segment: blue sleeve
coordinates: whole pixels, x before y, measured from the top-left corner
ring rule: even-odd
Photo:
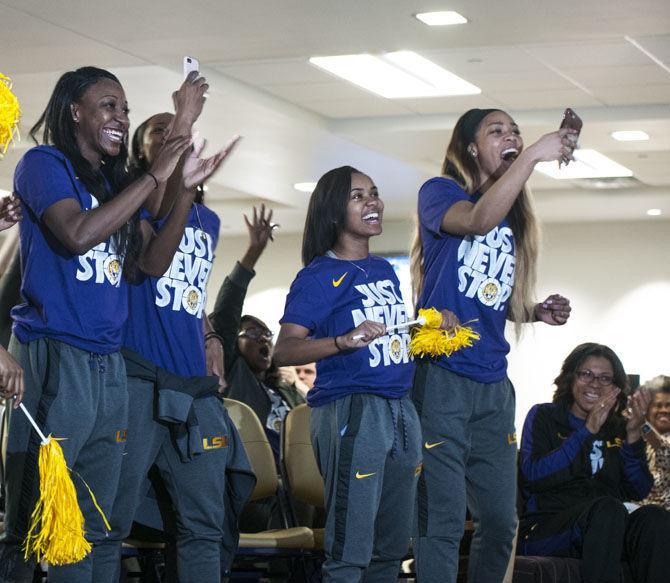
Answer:
[[[569,481],[577,474],[582,473],[579,461],[579,455],[583,448],[585,443],[590,443],[594,437],[584,426],[570,435],[556,448],[552,442],[552,438],[556,430],[546,408],[541,405],[535,405],[529,412],[524,423],[521,447],[521,469],[525,482],[525,488],[531,491],[538,491],[550,489],[561,483]]]
[[[464,200],[470,200],[468,194],[454,181],[450,179],[438,178],[433,178],[425,183],[420,189],[418,197],[418,213],[420,222],[429,232],[441,237],[446,235],[441,229],[442,220],[449,209],[454,203]]]
[[[653,485],[653,478],[649,471],[646,456],[645,441],[641,439],[632,444],[625,442],[619,450],[623,459],[623,465],[624,483],[622,489],[622,497],[626,500],[641,500],[649,494]]]
[[[290,323],[300,325],[313,332],[321,321],[327,318],[331,310],[323,289],[315,277],[307,274],[302,271],[296,278],[292,284],[286,299],[285,310],[279,324]]]
[[[33,149],[26,153],[16,168],[14,184],[17,193],[25,205],[40,219],[45,211],[51,206],[62,199],[73,198],[80,204],[79,198],[73,183],[73,178],[68,170],[65,160],[47,151],[39,149]]]

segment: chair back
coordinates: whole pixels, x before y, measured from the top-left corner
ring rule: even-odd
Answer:
[[[277,472],[273,452],[262,425],[254,411],[247,405],[239,401],[225,398],[224,403],[229,415],[239,434],[244,446],[248,459],[257,479],[256,485],[249,500],[254,501],[276,495],[278,484]]]
[[[310,432],[310,409],[307,405],[302,404],[289,411],[284,421],[282,449],[282,455],[286,478],[288,482],[287,486],[294,498],[306,504],[320,508],[324,508],[324,484],[317,463],[311,443]]]

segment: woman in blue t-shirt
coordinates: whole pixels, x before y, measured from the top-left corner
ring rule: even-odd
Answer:
[[[303,238],[302,257],[304,266],[290,287],[274,358],[279,366],[317,362],[317,379],[306,397],[311,408],[311,440],[325,485],[327,515],[324,548],[327,557],[322,570],[328,582],[397,581],[400,562],[408,549],[416,484],[421,469],[420,432],[416,413],[407,395],[411,382],[413,367],[408,352],[409,330],[401,325],[409,320],[394,270],[386,260],[369,254],[369,238],[381,234],[384,205],[371,178],[348,166],[329,171],[319,180],[310,200]]]
[[[421,187],[418,199],[418,227],[412,251],[412,274],[417,307],[450,308],[461,322],[471,322],[482,338],[472,348],[454,353],[449,358],[423,359],[417,366],[412,397],[421,421],[424,444],[424,469],[418,485],[418,511],[414,550],[420,582],[457,581],[459,542],[463,532],[467,504],[475,525],[468,572],[469,582],[499,582],[505,575],[516,527],[516,474],[515,393],[507,374],[506,356],[510,348],[504,336],[505,322],[510,319],[519,328],[523,322],[542,321],[551,325],[564,325],[570,314],[569,300],[554,294],[538,305],[533,302],[539,236],[526,182],[538,161],[571,160],[576,138],[575,131],[564,129],[545,135],[525,150],[517,124],[504,111],[472,109],[456,122],[443,166],[443,176],[430,179]]]
[[[95,583],[118,582],[122,542],[130,533],[132,525],[149,489],[147,476],[152,465],[156,465],[175,512],[177,569],[180,581],[220,581],[226,519],[226,468],[231,425],[218,394],[219,387],[225,386],[221,369],[223,362],[220,339],[214,333],[207,339],[205,324],[206,285],[211,271],[220,228],[219,216],[204,205],[202,183],[211,176],[233,147],[234,141],[211,162],[197,158],[198,147],[185,158],[181,171],[175,172],[171,180],[178,187],[146,206],[165,217],[154,219],[144,212],[141,227],[160,234],[177,217],[179,224],[171,256],[157,269],[148,270],[140,261],[138,274],[129,284],[129,316],[124,328],[123,343],[127,366],[129,402],[128,432],[119,485],[110,520],[112,530],[98,553],[108,567]],[[133,135],[130,173],[137,176],[147,171],[171,132],[185,132],[183,116],[161,112],[141,123]],[[210,348],[219,348],[220,362],[219,371],[208,370],[206,359],[206,339]],[[217,372],[221,379],[205,376]],[[190,439],[179,439],[178,435],[186,433]],[[189,447],[183,447],[182,441],[189,441]]]
[[[29,150],[17,164],[13,189],[22,202],[23,219],[19,227],[22,274],[21,292],[25,302],[11,310],[14,323],[10,351],[23,368],[25,384],[24,404],[46,433],[59,437],[68,466],[72,471],[85,521],[86,538],[95,545],[106,537],[105,525],[83,483],[92,488],[103,511],[109,515],[117,486],[124,447],[127,412],[126,372],[120,352],[122,326],[127,316],[127,291],[122,275],[125,257],[133,255],[146,263],[162,257],[163,237],[141,240],[135,216],[149,196],[166,182],[191,140],[190,134],[169,139],[147,172],[128,184],[124,170],[127,156],[128,106],[122,86],[112,73],[90,66],[65,73],[58,81],[46,109],[30,133],[34,139],[43,128],[42,145]],[[21,412],[11,414],[7,452],[5,532],[0,557],[0,579],[31,580],[32,561],[23,561],[20,549],[36,499],[38,438]],[[95,551],[76,565],[49,567],[49,581],[88,582],[97,579]]]

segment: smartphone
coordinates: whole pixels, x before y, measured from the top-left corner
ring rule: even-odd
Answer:
[[[190,72],[195,71],[199,71],[200,64],[197,58],[187,56],[183,56],[183,74],[184,80]]]
[[[573,146],[573,150],[577,145],[578,140],[583,124],[583,120],[569,107],[565,109],[565,111],[559,129],[563,129],[566,128],[576,130],[577,133],[571,135],[571,139]],[[559,161],[559,168],[562,163],[568,164],[570,160],[565,158]]]
[[[566,108],[564,113],[562,122],[559,129],[566,128],[576,130],[578,135],[582,128],[583,123],[580,117],[570,108]]]

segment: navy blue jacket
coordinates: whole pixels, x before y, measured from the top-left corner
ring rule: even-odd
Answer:
[[[564,407],[551,403],[534,405],[529,412],[524,424],[521,446],[520,481],[521,490],[525,503],[524,517],[541,514],[553,514],[585,501],[604,496],[612,496],[623,501],[640,500],[646,496],[652,487],[653,480],[648,468],[643,439],[631,444],[626,443],[625,419],[611,418],[596,435],[591,434],[585,426],[585,421],[574,416]]]

